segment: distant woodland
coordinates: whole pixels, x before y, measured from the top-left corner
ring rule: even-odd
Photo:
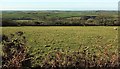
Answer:
[[[2,17],[2,26],[117,26],[119,25],[118,16],[118,12],[116,11],[3,11],[2,14],[3,12]]]

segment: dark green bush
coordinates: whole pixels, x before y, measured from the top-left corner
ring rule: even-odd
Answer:
[[[17,25],[19,24],[14,21],[10,19],[3,19],[2,22],[2,26],[19,26]]]

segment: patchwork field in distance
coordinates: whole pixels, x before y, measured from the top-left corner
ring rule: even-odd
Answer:
[[[83,50],[86,48],[89,49],[86,51],[93,53],[94,51],[97,56],[98,56],[102,55],[105,51],[109,52],[109,55],[112,55],[112,53],[118,53],[117,48],[118,50],[118,31],[114,29],[115,27],[116,26],[111,27],[111,26],[79,26],[50,26],[34,27],[30,26],[28,27],[25,26],[21,27],[4,27],[2,28],[3,32],[3,34],[9,35],[10,34],[18,31],[22,31],[24,32],[28,42],[29,53],[33,55],[34,55],[34,60],[31,60],[34,62],[33,66],[41,61],[36,59],[42,56],[43,57],[50,52],[54,50],[64,50],[69,52]]]

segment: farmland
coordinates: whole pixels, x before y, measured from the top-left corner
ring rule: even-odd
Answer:
[[[114,26],[119,25],[118,20],[118,12],[116,11],[3,11],[2,14],[3,14],[2,17],[2,26],[47,26],[45,25],[50,26]]]
[[[64,69],[61,67],[68,67],[67,69],[74,67],[74,69],[76,69],[82,67],[87,69],[89,67],[98,67],[96,68],[103,67],[120,67],[119,61],[120,59],[119,54],[118,56],[119,50],[118,52],[119,46],[118,46],[119,41],[118,40],[120,39],[118,36],[119,26],[118,13],[117,11],[88,11],[53,11],[47,10],[49,11],[3,11],[2,14],[3,15],[2,20],[2,31],[2,38],[3,51],[0,50],[1,53],[2,51],[2,59],[3,59],[2,63],[4,68],[3,69],[7,67],[9,69],[9,67],[12,69],[34,69],[38,68],[45,69]]]
[[[29,52],[30,55],[33,55],[34,59],[32,59],[32,66],[40,65],[42,61],[38,59],[44,57],[50,52],[55,51],[60,51],[64,50],[68,54],[72,53],[74,51],[84,51],[82,50],[87,49],[87,52],[94,54],[98,57],[106,60],[110,59],[110,57],[105,57],[105,51],[110,56],[112,56],[114,52],[117,56],[118,50],[118,31],[114,29],[115,26],[97,26],[47,26],[35,27],[31,26],[27,27],[28,26],[24,26],[20,27],[3,27],[2,30],[3,30],[3,34],[10,35],[12,33],[19,31],[23,31],[25,36],[26,36],[27,40],[27,45]]]

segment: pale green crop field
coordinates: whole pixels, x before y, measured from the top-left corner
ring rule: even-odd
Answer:
[[[8,35],[17,31],[22,31],[26,34],[23,34],[26,36],[29,49],[29,53],[33,55],[34,55],[35,60],[37,63],[36,59],[42,56],[43,56],[49,52],[55,50],[63,50],[61,49],[68,51],[72,51],[83,50],[86,46],[89,52],[96,52],[96,56],[97,54],[98,56],[104,52],[105,51],[109,52],[109,54],[116,53],[118,52],[118,30],[113,29],[116,27],[104,26],[49,26],[43,27],[45,26],[39,27],[35,27],[29,26],[31,27],[22,26],[24,27],[4,27],[2,28],[3,34],[4,34]]]

